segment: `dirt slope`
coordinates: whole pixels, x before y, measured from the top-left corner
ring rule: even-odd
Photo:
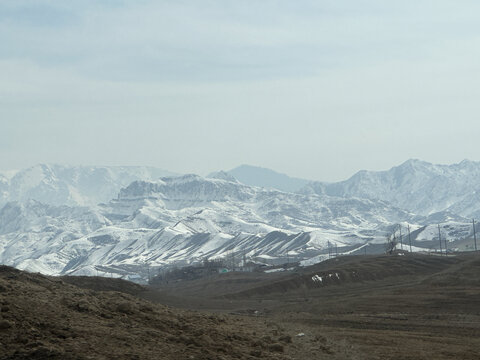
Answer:
[[[67,284],[64,280],[80,284],[87,288],[93,285],[99,288],[106,282],[112,287],[129,292],[136,289],[136,285],[118,281],[113,282],[103,279],[60,279],[22,272],[5,266],[0,266],[0,359],[259,359],[290,359],[284,353],[291,346],[290,339],[277,329],[260,322],[229,316],[220,316],[177,310],[143,300],[121,292],[98,292]]]
[[[152,299],[166,302],[175,301],[185,308],[244,314],[258,313],[277,324],[290,333],[304,333],[302,340],[308,349],[316,350],[321,359],[335,357],[345,359],[383,360],[387,359],[438,360],[480,360],[480,254],[466,254],[457,256],[407,255],[390,256],[354,256],[335,259],[288,274],[272,276],[265,274],[248,275],[248,282],[243,281],[243,275],[230,275],[229,280],[237,283],[223,285],[221,278],[212,278],[218,290],[202,290],[201,282],[174,284],[142,294]],[[298,359],[310,359],[305,356]]]
[[[120,280],[93,277],[55,278],[21,272],[7,267],[0,267],[0,359],[241,359],[412,360],[480,360],[480,253],[446,257],[422,255],[382,256],[354,256],[335,259],[291,273],[249,274],[234,273],[191,281],[170,283],[158,288],[147,288]],[[185,310],[166,307],[161,304],[168,304]]]

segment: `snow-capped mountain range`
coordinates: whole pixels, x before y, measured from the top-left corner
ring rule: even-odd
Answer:
[[[110,168],[51,166],[41,165],[9,175],[0,176],[0,191],[4,205],[0,210],[0,263],[49,274],[112,274],[127,276],[146,276],[146,269],[222,257],[247,258],[271,263],[284,261],[289,258],[306,261],[327,256],[329,247],[335,247],[344,253],[382,252],[385,237],[396,224],[410,225],[413,250],[432,250],[438,246],[438,223],[442,223],[442,237],[448,238],[451,247],[468,248],[472,229],[464,215],[470,216],[480,209],[472,198],[475,187],[475,174],[480,171],[479,163],[465,162],[449,166],[440,166],[412,160],[386,172],[360,172],[347,181],[334,184],[310,183],[295,193],[243,184],[226,172],[215,173],[206,178],[195,175],[160,177],[168,172],[151,168],[118,167]]]
[[[101,202],[107,202],[116,197],[120,189],[128,185],[135,180],[155,180],[163,176],[177,175],[165,170],[151,167],[129,166],[70,166],[41,164],[26,169],[6,174],[0,174],[0,207],[11,201],[24,201],[32,199],[48,204],[55,205],[84,206],[95,205]]]
[[[347,198],[354,197],[383,200],[402,208],[423,215],[427,215],[437,212],[448,211],[455,214],[468,217],[475,217],[480,215],[480,162],[465,160],[457,164],[449,165],[437,165],[418,160],[409,160],[404,163],[387,171],[360,171],[346,181],[332,183],[312,182],[299,191],[305,194],[314,193]]]

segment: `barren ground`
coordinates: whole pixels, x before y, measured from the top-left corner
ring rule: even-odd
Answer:
[[[26,273],[6,267],[0,267],[0,359],[272,359],[480,359],[480,255],[465,255],[448,257],[408,255],[402,256],[357,256],[337,258],[293,273],[230,273],[199,280],[170,283],[154,288],[146,288],[120,280],[99,278],[56,278]]]
[[[302,345],[300,354],[291,354],[295,359],[318,359],[480,359],[480,256],[466,255],[446,257],[408,254],[404,256],[358,256],[333,259],[293,274],[230,274],[194,282],[173,284],[141,294],[146,298],[186,308],[247,315],[273,322],[293,336],[296,343]],[[294,337],[299,333],[305,333],[304,337]],[[317,281],[312,280],[317,275]]]

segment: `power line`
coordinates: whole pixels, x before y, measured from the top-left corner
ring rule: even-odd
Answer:
[[[403,241],[402,232],[402,228],[400,224],[399,227],[400,237],[401,247],[402,252],[403,250]]]
[[[477,241],[476,236],[475,221],[476,220],[472,219],[473,223],[473,227],[474,241],[475,251],[477,251]]]
[[[409,241],[410,253],[412,253],[411,238],[410,227],[408,224],[408,233]]]
[[[438,231],[439,237],[440,251],[440,255],[442,255],[442,248],[441,237],[440,226],[438,223]]]

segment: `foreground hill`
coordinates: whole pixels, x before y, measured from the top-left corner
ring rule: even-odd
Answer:
[[[68,284],[60,278],[53,278],[22,272],[9,267],[0,266],[0,359],[164,359],[291,359],[283,352],[288,352],[291,342],[285,334],[278,332],[273,337],[268,326],[260,322],[254,322],[229,316],[220,316],[177,310],[145,301],[131,295],[142,291],[141,287],[119,280],[90,278],[64,279],[79,284],[83,288]],[[93,286],[99,289],[104,288],[117,291],[99,291],[87,290]],[[270,334],[268,339],[262,338],[266,334]]]
[[[159,285],[158,290],[151,290],[143,295],[150,299],[178,305],[188,309],[203,309],[259,316],[274,322],[292,333],[303,333],[302,342],[309,345],[310,350],[315,351],[316,357],[299,357],[299,359],[333,359],[398,360],[402,359],[429,360],[478,360],[480,344],[480,313],[479,309],[480,287],[480,256],[476,254],[449,256],[399,254],[391,256],[349,256],[332,259],[316,265],[293,271],[264,274],[231,274],[204,279]]]
[[[254,359],[401,360],[405,359],[428,360],[477,360],[480,343],[480,313],[477,306],[480,293],[480,257],[476,254],[443,257],[434,255],[396,255],[390,256],[352,256],[336,258],[306,268],[274,273],[240,273],[220,274],[207,278],[164,283],[148,288],[117,279],[90,277],[68,277],[56,278],[27,273],[4,266],[0,267],[0,359]],[[184,310],[167,307],[163,304],[181,306]]]

